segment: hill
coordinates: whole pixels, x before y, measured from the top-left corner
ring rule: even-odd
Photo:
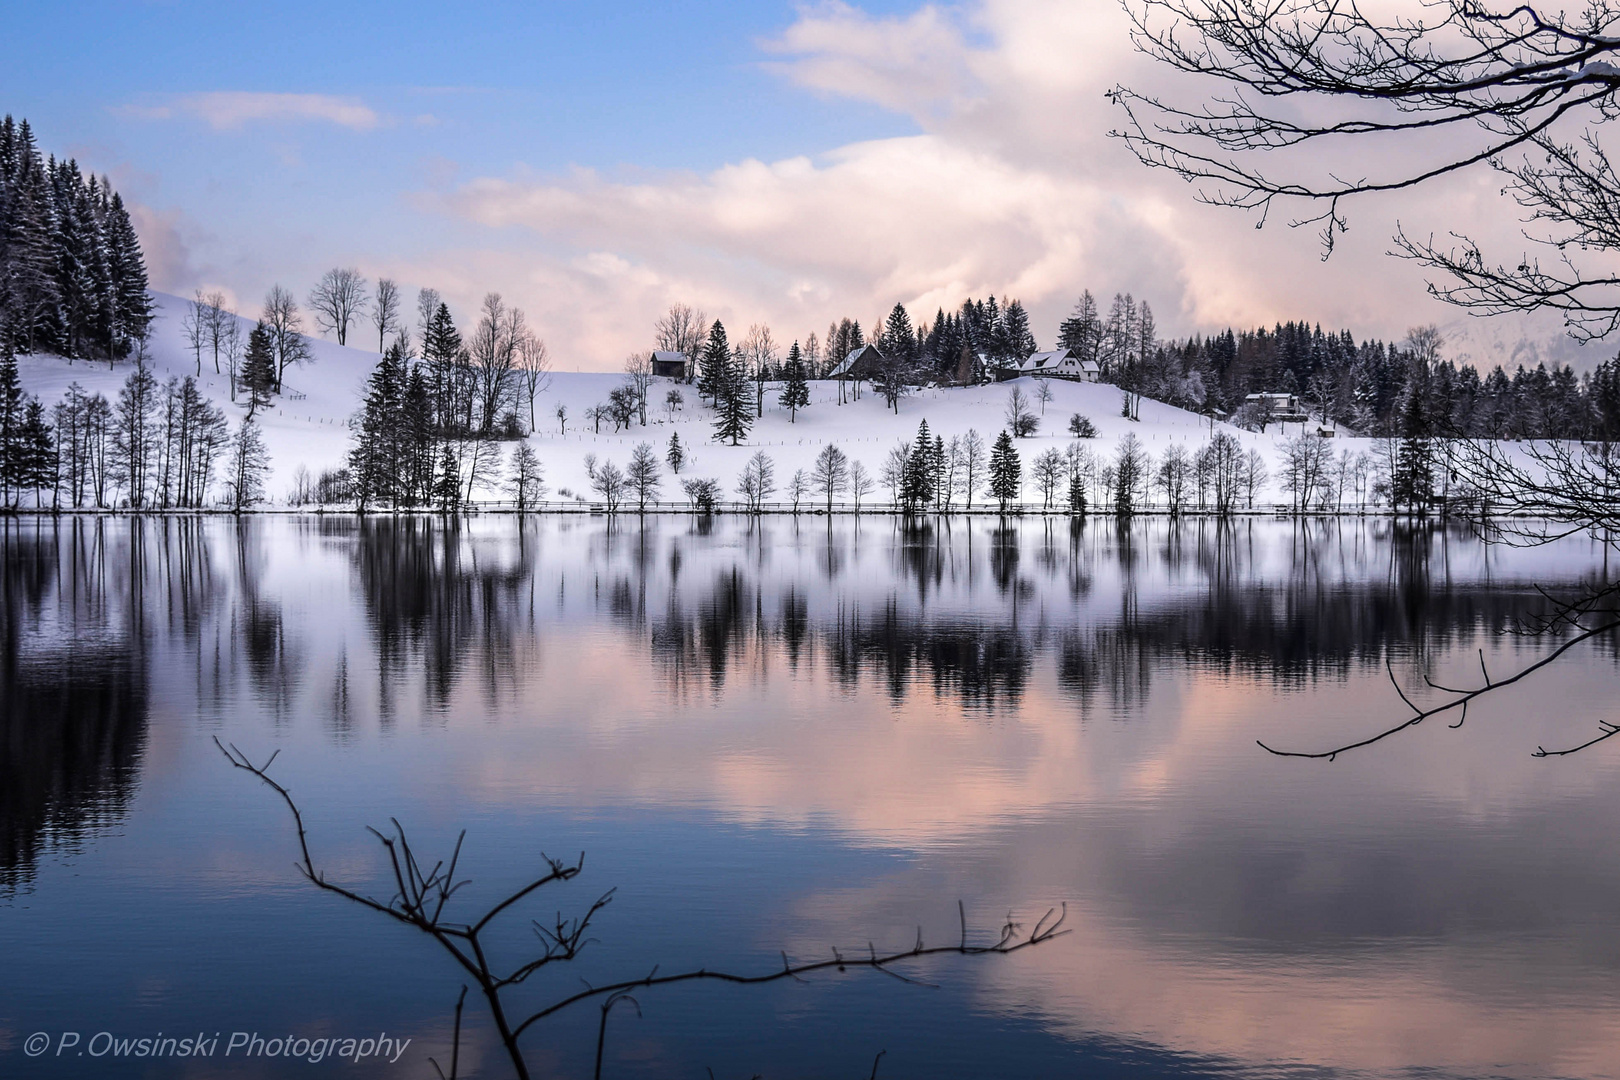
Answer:
[[[605,421],[597,433],[585,421],[586,411],[603,402],[624,377],[613,373],[555,372],[536,403],[537,430],[528,438],[543,463],[551,500],[562,490],[590,494],[586,455],[623,465],[639,442],[651,442],[661,458],[672,434],[678,434],[692,457],[682,476],[715,477],[728,495],[747,458],[761,448],[774,459],[779,489],[797,468],[808,469],[824,445],[834,442],[876,478],[892,446],[913,438],[922,419],[947,440],[975,428],[988,444],[1005,425],[1004,408],[1011,384],[924,389],[900,400],[898,415],[867,387],[860,400],[840,405],[834,382],[811,382],[811,404],[793,420],[777,405],[775,387],[767,389],[765,409],[744,444],[733,448],[713,441],[712,411],[699,403],[695,387],[655,378],[647,425],[614,432]],[[283,394],[259,414],[271,460],[271,504],[284,504],[299,466],[313,475],[342,466],[351,443],[349,422],[379,354],[311,337],[312,363],[288,371]],[[1120,439],[1132,432],[1155,459],[1177,441],[1193,452],[1211,438],[1212,422],[1191,412],[1144,398],[1137,422],[1121,418],[1122,394],[1115,386],[1055,381],[1037,434],[1017,442],[1026,469],[1025,503],[1040,501],[1027,478],[1029,462],[1044,449],[1069,445],[1068,420],[1075,412],[1090,418],[1099,434],[1085,443],[1100,457],[1111,458]],[[246,406],[231,401],[227,376],[216,373],[206,350],[200,368],[182,332],[188,300],[158,293],[150,348],[151,366],[160,382],[193,374],[203,392],[224,409],[234,427]],[[18,358],[24,388],[51,406],[72,382],[114,400],[131,367],[35,354]],[[1282,430],[1275,425],[1263,435],[1216,423],[1248,449],[1258,449],[1276,475]],[[685,402],[678,411],[664,409],[668,389],[680,389]],[[680,500],[679,488],[666,477],[662,499]],[[502,493],[484,490],[478,501],[499,502]],[[554,416],[559,404],[567,408],[565,431]],[[1353,449],[1367,449],[1367,440],[1343,439]],[[1261,499],[1276,499],[1276,485],[1270,484]],[[1018,381],[1033,396],[1032,380]],[[873,492],[873,503],[886,499],[885,493]],[[244,340],[251,325],[242,319]]]

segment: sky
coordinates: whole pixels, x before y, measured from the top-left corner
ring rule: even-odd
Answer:
[[[43,148],[107,174],[135,209],[155,288],[178,294],[219,287],[248,315],[276,282],[302,296],[325,268],[341,265],[441,292],[464,322],[490,290],[523,308],[548,341],[559,369],[608,370],[651,345],[654,321],[671,303],[684,302],[725,321],[734,338],[761,322],[782,342],[802,338],[845,316],[869,325],[898,301],[920,316],[990,294],[1023,300],[1043,347],[1084,288],[1103,298],[1126,291],[1152,304],[1162,332],[1181,334],[1299,319],[1397,339],[1411,326],[1458,318],[1424,294],[1421,273],[1385,254],[1397,220],[1422,233],[1460,227],[1513,245],[1517,226],[1487,172],[1358,208],[1336,254],[1324,263],[1312,233],[1200,205],[1185,183],[1142,167],[1107,131],[1121,120],[1103,92],[1117,82],[1150,87],[1169,77],[1132,50],[1115,0],[978,0],[925,6],[900,0],[800,5],[759,0],[469,2],[218,5],[169,0],[24,5],[6,16],[13,48],[0,75],[0,109],[32,121]]]

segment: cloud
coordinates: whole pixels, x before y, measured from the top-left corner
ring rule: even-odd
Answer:
[[[325,122],[359,131],[370,130],[378,126],[380,119],[377,113],[357,98],[318,94],[278,93],[238,91],[214,91],[177,96],[163,104],[152,106],[126,106],[122,111],[127,115],[142,119],[161,120],[180,115],[189,115],[203,120],[216,130],[234,130],[255,122]]]

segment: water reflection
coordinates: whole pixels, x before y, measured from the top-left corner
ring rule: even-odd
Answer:
[[[1585,725],[1612,712],[1615,642],[1571,660],[1551,682],[1481,710],[1467,732],[1424,731],[1392,751],[1316,768],[1265,758],[1252,740],[1323,742],[1389,714],[1386,660],[1404,681],[1514,661],[1525,644],[1501,633],[1553,591],[1602,577],[1604,551],[1578,539],[1538,552],[1486,549],[1461,529],[1376,522],[955,520],[633,521],[312,517],[298,520],[85,519],[5,522],[0,635],[0,882],[12,889],[44,876],[51,852],[96,843],[106,825],[137,815],[141,792],[161,792],[204,842],[226,847],[237,864],[272,865],[229,848],[234,830],[213,828],[211,734],[286,748],[314,801],[360,800],[368,814],[410,811],[440,830],[474,821],[498,850],[526,850],[562,822],[605,821],[599,843],[626,895],[655,890],[714,834],[712,868],[692,891],[714,906],[669,916],[716,919],[762,947],[814,952],[852,928],[909,941],[915,918],[951,924],[958,895],[993,914],[1036,901],[1069,900],[1077,933],[1065,949],[971,976],[960,1030],[988,1041],[981,1014],[1033,1023],[1078,1047],[1118,1039],[1261,1072],[1293,1065],[1382,1072],[1419,1064],[1457,1072],[1601,1074],[1618,1026],[1620,940],[1607,911],[1620,879],[1605,825],[1620,809],[1613,754],[1549,769],[1525,753],[1549,734],[1519,721]],[[620,1072],[702,1071],[672,1035]],[[637,957],[686,939],[642,930]]]

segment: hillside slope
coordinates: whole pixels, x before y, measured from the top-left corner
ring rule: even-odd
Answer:
[[[678,432],[693,461],[681,475],[717,478],[728,495],[748,456],[762,448],[774,459],[779,489],[799,467],[807,470],[823,446],[834,442],[876,478],[891,447],[913,437],[922,419],[947,439],[976,428],[988,444],[1003,427],[1008,384],[920,391],[902,400],[896,415],[868,387],[859,401],[838,405],[835,383],[811,382],[811,403],[792,423],[769,389],[764,412],[744,445],[732,448],[712,441],[712,412],[699,403],[694,386],[678,386],[686,401],[677,413],[662,408],[671,380],[655,379],[647,426],[597,434],[584,423],[585,411],[603,401],[623,377],[615,373],[553,372],[549,386],[536,402],[537,431],[529,439],[543,462],[552,500],[560,489],[589,494],[586,455],[623,465],[639,441],[652,443],[662,457],[671,435]],[[288,371],[284,394],[260,416],[273,468],[268,488],[273,503],[284,503],[299,465],[315,475],[343,464],[350,445],[349,424],[378,353],[312,337],[313,363]],[[1076,412],[1091,418],[1099,435],[1088,443],[1099,456],[1112,455],[1119,439],[1131,431],[1156,458],[1175,441],[1194,451],[1212,435],[1208,419],[1152,400],[1141,401],[1139,422],[1121,418],[1121,392],[1111,385],[1056,382],[1037,435],[1017,442],[1026,466],[1043,448],[1068,446],[1068,418]],[[25,389],[54,405],[72,381],[113,401],[130,368],[46,356],[24,356],[18,361]],[[187,300],[155,293],[158,310],[151,350],[153,370],[161,382],[199,371],[182,331]],[[233,426],[246,410],[230,401],[226,376],[214,374],[212,358],[205,351],[198,385],[225,410]],[[1247,448],[1259,448],[1275,474],[1280,432],[1275,426],[1265,436],[1217,423]],[[680,500],[679,488],[667,476],[662,499]],[[560,403],[568,408],[566,431],[560,431],[554,412]],[[1039,496],[1026,481],[1025,502],[1038,502]],[[490,502],[501,498],[500,492],[485,491],[478,496]],[[1339,440],[1345,445],[1365,449],[1366,440]]]

